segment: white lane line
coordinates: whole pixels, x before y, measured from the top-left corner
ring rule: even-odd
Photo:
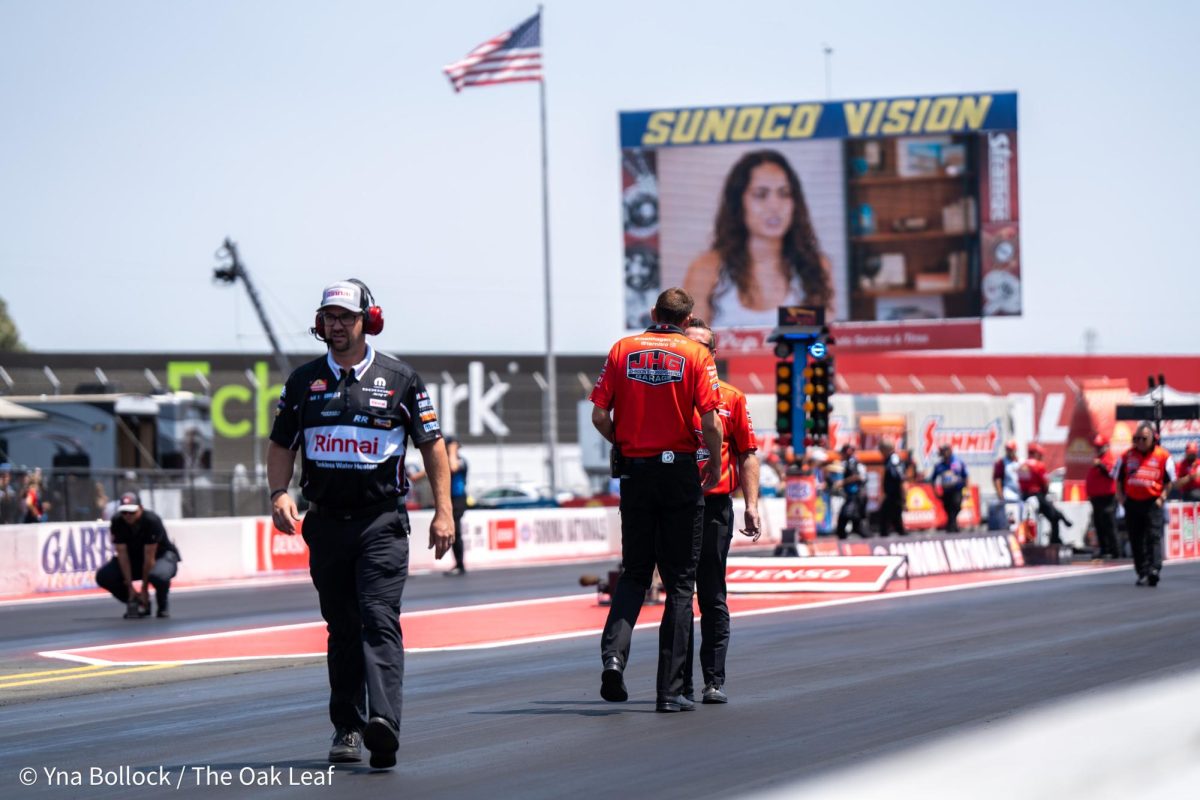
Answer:
[[[912,597],[1097,574],[1132,569],[1128,564],[1098,567],[1078,567],[1042,575],[1028,575],[977,582],[786,605],[769,608],[731,612],[731,618],[738,618]],[[307,622],[168,638],[40,652],[40,656],[92,664],[123,664],[198,663],[319,657],[325,653],[225,657],[206,659],[113,661],[81,655],[89,652],[209,639],[225,638],[320,626],[324,622]],[[600,627],[580,630],[494,641],[432,647],[407,647],[405,653],[426,653],[491,649],[593,636],[601,632]],[[405,613],[400,617],[447,615],[471,610],[523,606],[574,601],[591,596],[591,592],[547,598],[503,602]],[[656,628],[659,621],[639,623],[634,629]]]

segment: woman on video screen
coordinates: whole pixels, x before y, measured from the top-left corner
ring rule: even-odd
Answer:
[[[775,150],[761,150],[747,153],[732,168],[725,181],[714,231],[712,248],[698,257],[689,267],[683,287],[695,300],[694,315],[710,320],[713,327],[775,326],[778,305],[832,306],[833,294],[829,262],[819,251],[799,179],[787,160]]]

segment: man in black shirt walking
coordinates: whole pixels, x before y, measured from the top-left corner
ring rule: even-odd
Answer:
[[[157,605],[157,618],[169,618],[168,596],[171,579],[176,575],[179,552],[168,536],[161,518],[154,512],[144,508],[136,492],[127,492],[121,496],[117,510],[110,523],[111,535],[116,552],[112,559],[98,570],[95,577],[96,583],[126,605],[125,619],[146,617],[150,615],[149,586],[154,585]],[[133,591],[134,580],[141,580],[141,591]]]
[[[288,490],[297,450],[302,451],[301,491],[311,503],[301,530],[310,551],[310,571],[328,629],[329,712],[335,731],[328,759],[333,762],[359,762],[362,743],[370,750],[372,768],[394,767],[399,741],[404,661],[399,612],[408,567],[410,523],[403,502],[409,488],[403,461],[409,439],[419,447],[436,501],[428,545],[439,559],[451,548],[454,530],[449,491],[449,467],[437,416],[420,376],[408,364],[376,352],[365,339],[382,331],[383,315],[364,283],[350,279],[325,288],[312,333],[328,345],[328,354],[296,369],[284,385],[268,447],[267,467],[275,527],[286,533],[295,533],[299,515]]]

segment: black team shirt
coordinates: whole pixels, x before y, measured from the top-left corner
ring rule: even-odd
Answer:
[[[353,508],[402,498],[409,490],[404,464],[407,441],[420,445],[441,438],[440,423],[422,380],[409,364],[378,353],[368,345],[365,359],[351,370],[342,370],[328,354],[298,367],[289,377],[281,394],[270,439],[278,445],[302,453],[301,486],[305,499],[334,508]]]

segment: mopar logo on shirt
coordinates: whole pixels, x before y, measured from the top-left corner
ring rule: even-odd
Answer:
[[[631,380],[651,385],[658,385],[676,382],[682,382],[684,369],[686,362],[682,356],[665,350],[653,349],[634,352],[627,355],[626,368],[627,377]]]

